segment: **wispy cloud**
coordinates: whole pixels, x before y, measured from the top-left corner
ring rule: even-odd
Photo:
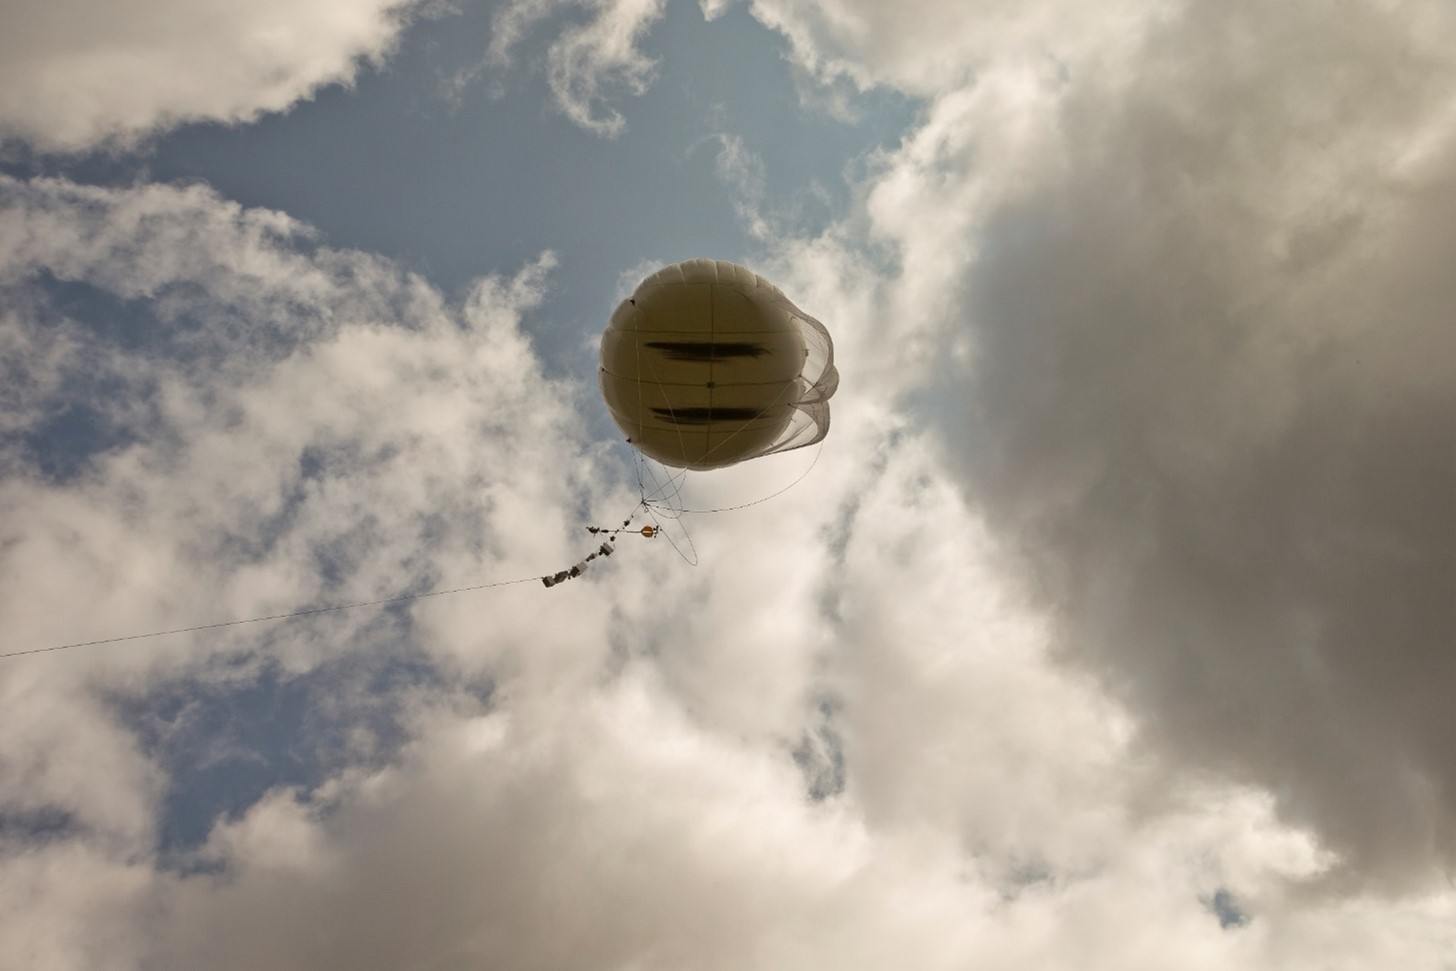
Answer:
[[[640,43],[663,13],[666,0],[513,0],[498,11],[493,21],[493,34],[488,53],[488,62],[500,68],[513,62],[525,37],[549,18],[583,11],[588,19],[584,22],[566,24],[548,41],[545,57],[548,83],[560,110],[577,125],[600,136],[615,137],[625,130],[625,119],[612,102],[619,97],[641,96],[656,78],[656,63],[641,51]]]

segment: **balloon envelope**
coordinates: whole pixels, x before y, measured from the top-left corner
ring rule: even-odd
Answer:
[[[745,267],[730,262],[699,259],[669,266],[647,277],[616,310],[602,339],[600,379],[603,398],[614,420],[636,449],[667,466],[690,469],[712,469],[818,442],[828,433],[829,401],[838,384],[830,335],[821,323],[799,310],[780,290]]]

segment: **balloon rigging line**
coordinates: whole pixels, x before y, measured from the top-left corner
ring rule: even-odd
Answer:
[[[634,447],[633,452],[636,464],[640,497],[644,505],[665,504],[671,507],[673,503],[681,501],[681,488],[685,481],[687,474],[686,469],[676,473],[668,473],[666,485],[659,478],[657,473],[642,455]],[[643,473],[651,477],[653,486],[652,493],[648,495]]]
[[[699,563],[697,552],[690,533],[682,524],[680,518],[675,516],[668,517],[676,521],[691,554],[685,553],[672,538],[672,534],[662,526],[655,513],[653,507],[649,505],[644,507],[645,512],[653,521],[656,531],[663,536],[682,559],[691,566],[696,567]]]
[[[695,545],[673,504],[681,502],[681,486],[686,477],[686,471],[668,474],[668,485],[664,486],[651,466],[638,450],[633,449],[636,471],[641,499],[639,507],[652,522],[656,534],[662,535],[682,560],[695,568],[699,563]],[[678,524],[691,555],[683,550],[664,527],[658,513]],[[652,478],[654,489],[649,497],[644,472]],[[671,497],[666,497],[669,486],[672,490]]]
[[[635,467],[641,500],[640,507],[652,521],[655,528],[669,543],[682,559],[695,568],[699,562],[695,544],[682,518],[688,515],[702,515],[746,509],[767,502],[784,494],[802,482],[815,469],[823,451],[822,440],[809,466],[792,481],[774,492],[749,502],[730,506],[704,509],[687,509],[682,506],[681,488],[687,477],[687,470],[667,475],[667,484],[663,483],[647,459],[637,450],[633,449]],[[681,532],[689,552],[685,553],[659,519],[658,513],[664,518],[673,520]],[[647,483],[649,477],[653,487],[649,495]]]
[[[695,514],[708,514],[733,511],[749,508],[761,504],[784,494],[799,484],[813,471],[823,451],[822,441],[816,450],[814,458],[808,467],[795,479],[787,485],[770,494],[746,503],[724,507],[720,507],[705,509],[692,509],[672,507],[673,518]],[[651,508],[657,508],[656,504],[647,499],[646,505]]]

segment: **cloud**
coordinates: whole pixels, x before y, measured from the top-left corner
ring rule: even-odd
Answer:
[[[242,5],[161,0],[124,4],[19,0],[8,5],[0,38],[0,139],[17,139],[46,152],[78,152],[102,146],[127,147],[155,133],[190,121],[248,122],[267,112],[283,111],[327,84],[351,82],[362,62],[377,62],[389,52],[405,23],[409,4],[393,0],[269,0]]]
[[[104,189],[48,179],[1,184],[11,304],[42,309],[8,318],[5,345],[18,348],[15,366],[36,365],[26,391],[15,393],[6,442],[6,546],[14,580],[7,585],[8,638],[27,647],[268,612],[318,599],[371,599],[435,580],[450,568],[479,572],[487,561],[522,568],[518,556],[543,559],[537,573],[571,555],[563,536],[539,528],[517,540],[510,525],[537,500],[561,508],[573,503],[589,464],[573,442],[572,390],[547,380],[517,322],[543,295],[550,253],[509,280],[485,279],[459,304],[449,303],[426,282],[372,256],[317,247],[306,231],[278,213],[242,209],[199,187]],[[39,442],[25,434],[85,400],[108,435],[63,473],[46,472],[45,454],[67,444],[63,434]],[[79,590],[90,591],[94,612],[110,629],[81,625],[64,603]]]
[[[590,490],[569,404],[573,392],[544,378],[518,320],[540,300],[553,259],[548,254],[510,279],[484,279],[460,303],[447,302],[425,282],[367,254],[318,248],[307,230],[277,213],[239,208],[201,187],[100,188],[56,180],[0,180],[7,366],[28,379],[6,393],[0,568],[6,651],[428,590],[446,579],[466,583],[541,574],[577,558],[560,521],[548,512],[611,494]],[[229,629],[12,661],[0,674],[6,733],[0,749],[0,858],[7,913],[36,915],[7,922],[61,935],[44,949],[56,966],[97,964],[117,926],[89,922],[90,908],[127,914],[151,879],[174,770],[166,746],[153,748],[126,713],[166,705],[173,679],[248,688],[263,679],[297,680],[349,653],[452,667],[472,654],[468,641],[437,657],[406,611],[327,615],[292,626]],[[312,684],[324,732],[378,706],[364,684],[332,675]],[[323,775],[377,758],[379,747],[357,736],[318,765]],[[51,420],[84,404],[103,432],[81,441]],[[11,964],[41,939],[11,930],[3,946]],[[74,452],[64,469],[46,465],[57,449]],[[450,680],[450,691],[467,690],[479,670]],[[75,894],[73,884],[97,880],[95,893]]]
[[[666,0],[514,0],[496,12],[487,60],[498,66],[510,64],[525,36],[548,19],[565,11],[585,11],[590,19],[566,26],[550,40],[546,52],[547,80],[558,108],[576,125],[604,137],[617,137],[625,128],[625,119],[611,103],[618,95],[641,96],[655,79],[656,65],[638,47],[652,26],[662,16]]]
[[[748,511],[684,518],[701,566],[685,566],[662,541],[631,538],[584,577],[548,591],[534,582],[397,606],[0,664],[0,962],[64,967],[917,967],[1444,968],[1452,959],[1452,894],[1421,884],[1444,824],[1439,657],[1417,627],[1441,630],[1439,538],[1450,470],[1430,441],[1450,441],[1443,175],[1451,161],[1440,26],[1363,14],[1331,25],[1253,6],[1171,11],[1129,35],[1076,28],[1065,46],[1106,70],[1068,73],[1030,50],[955,35],[981,23],[926,3],[862,35],[863,54],[836,53],[869,83],[936,86],[915,129],[875,161],[856,210],[815,239],[765,238],[755,264],[835,331],[843,388],[824,450],[773,457],[686,484],[689,507],[732,505],[800,484]],[[287,215],[234,205],[202,186],[105,188],[38,179],[0,181],[0,366],[19,380],[0,382],[0,627],[24,646],[550,572],[582,555],[583,523],[616,521],[637,499],[621,453],[582,438],[591,387],[544,378],[528,331],[557,271],[549,254],[452,300],[386,259],[332,248]],[[194,777],[275,756],[250,728],[265,720],[287,739],[288,766],[204,794]]]
[[[273,627],[243,628],[12,662],[1,668],[0,794],[0,953],[64,967],[711,966],[1066,964],[1282,967],[1298,959],[1356,968],[1390,960],[1410,937],[1450,923],[1440,897],[1377,905],[1304,903],[1289,887],[1330,863],[1312,836],[1280,821],[1266,792],[1179,777],[1140,760],[1137,724],[1089,681],[1053,662],[1050,625],[1006,577],[1007,552],[945,476],[946,453],[894,406],[911,369],[881,353],[885,311],[878,278],[830,239],[785,244],[788,292],[837,328],[848,395],[823,453],[780,456],[688,484],[690,507],[770,494],[815,464],[800,486],[749,512],[686,519],[704,566],[691,570],[659,542],[634,538],[598,570],[551,592],[534,583]],[[578,556],[580,527],[634,501],[606,454],[578,439],[576,388],[544,379],[523,327],[549,283],[549,256],[454,303],[384,259],[320,246],[308,229],[277,213],[241,208],[200,187],[97,188],[56,180],[8,181],[0,195],[12,347],[44,346],[48,332],[67,336],[38,359],[64,376],[37,382],[20,401],[20,425],[99,374],[126,376],[126,400],[94,399],[121,440],[104,439],[65,472],[45,472],[32,446],[12,448],[1,493],[5,630],[25,644],[228,617],[480,578],[533,577]],[[200,818],[177,819],[177,792],[197,775],[269,757],[246,727],[264,718],[293,731],[288,752],[303,769],[191,803]]]
[[[1051,69],[1079,71],[1091,65],[1105,71],[1108,58],[1162,16],[1157,8],[1132,0],[1116,0],[1090,5],[1068,0],[1044,0],[1033,5],[1006,0],[949,3],[942,0],[911,0],[891,6],[868,0],[750,0],[749,9],[757,19],[786,36],[794,62],[824,86],[844,80],[863,90],[884,84],[921,97],[933,97],[968,84],[989,66],[1006,63],[1035,64]],[[703,4],[710,16],[722,13],[723,1]]]
[[[958,871],[955,854],[907,835],[871,831],[841,804],[807,804],[789,760],[704,728],[679,707],[649,669],[638,667],[577,705],[538,718],[505,712],[429,726],[406,761],[384,773],[347,782],[314,803],[281,792],[215,834],[210,850],[235,863],[226,879],[201,879],[165,890],[174,913],[164,964],[245,967],[549,966],[567,968],[610,966],[797,967],[828,957],[838,965],[870,969],[898,959],[926,968],[1012,958],[1023,929],[992,917],[997,906],[981,882]],[[1034,890],[1008,907],[1039,931],[1036,949],[1054,953],[1099,916],[1097,891],[1062,895]],[[1150,944],[1154,951],[1227,953],[1228,941],[1187,892],[1154,906],[1177,923],[1183,940]],[[1105,874],[1095,882],[1110,890],[1132,874]],[[1073,931],[1050,930],[1060,916]]]
[[[897,272],[880,290],[915,373],[938,381],[938,391],[914,399],[941,428],[965,492],[1049,612],[1059,655],[1093,673],[1126,703],[1147,743],[1174,763],[1268,790],[1284,820],[1309,828],[1341,861],[1326,884],[1394,891],[1422,885],[1452,868],[1456,807],[1447,741],[1455,728],[1443,690],[1451,671],[1454,461],[1452,291],[1439,256],[1452,246],[1448,175],[1455,163],[1448,49],[1456,24],[1438,3],[1352,4],[1339,17],[1253,4],[1173,6],[1123,32],[1116,8],[1098,30],[1053,23],[1056,5],[1041,5],[1009,23],[995,4],[973,9],[925,3],[872,29],[865,4],[814,5],[827,39],[804,40],[796,55],[823,74],[842,56],[860,81],[931,91],[923,124],[884,158],[865,195],[872,237],[893,248]],[[795,38],[808,5],[762,3],[754,11]]]
[[[747,234],[758,240],[763,240],[780,227],[775,224],[775,215],[766,214],[765,168],[762,158],[748,147],[741,136],[719,131],[700,140],[688,151],[693,152],[706,145],[715,143],[714,172],[717,179],[731,193],[735,215]]]

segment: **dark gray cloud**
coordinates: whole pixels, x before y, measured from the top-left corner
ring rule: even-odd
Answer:
[[[1172,757],[1269,789],[1288,821],[1311,826],[1347,863],[1334,877],[1396,887],[1456,864],[1456,704],[1456,327],[1456,287],[1445,257],[1456,244],[1456,197],[1441,71],[1417,19],[1358,7],[1344,17],[1195,5],[1151,32],[1128,87],[1088,81],[1060,101],[1061,173],[991,208],[981,250],[963,283],[976,361],[948,389],[950,429],[969,494],[1016,552],[1058,623],[1061,652],[1097,672],[1142,720],[1145,737]]]

